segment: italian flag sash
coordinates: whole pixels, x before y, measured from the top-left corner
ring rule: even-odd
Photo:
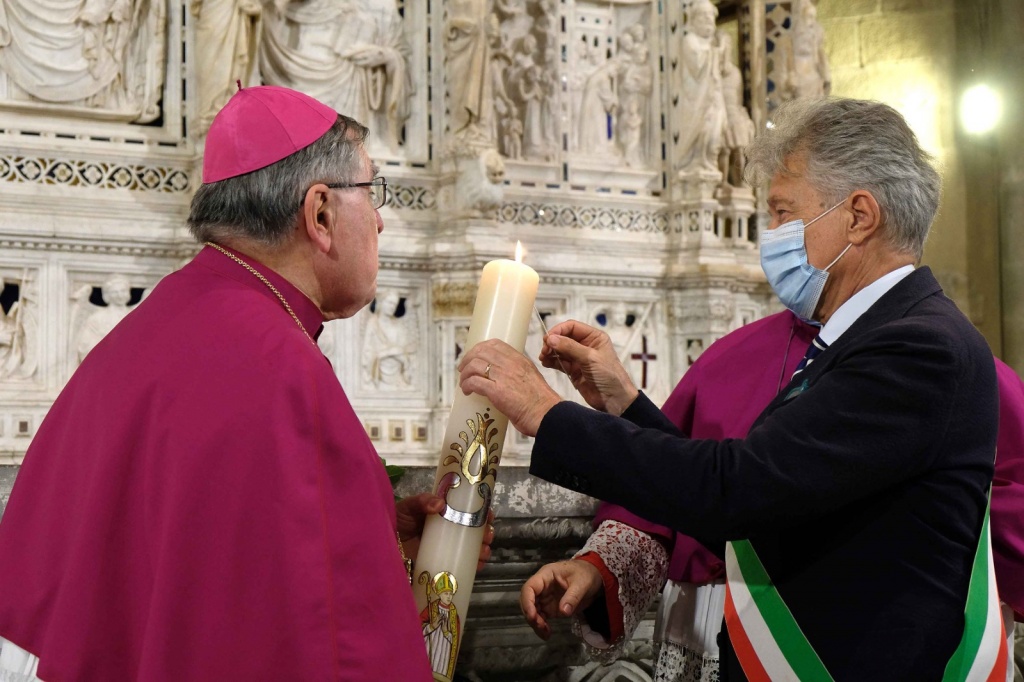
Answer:
[[[766,573],[749,540],[726,543],[726,587],[725,616],[731,641],[740,664],[750,682],[794,681],[805,682],[831,682],[831,676],[802,632]],[[965,610],[965,625],[962,639],[946,668],[942,682],[1003,682],[1007,668],[1007,647],[1000,611],[991,552],[988,509],[986,509],[981,536],[974,560]]]

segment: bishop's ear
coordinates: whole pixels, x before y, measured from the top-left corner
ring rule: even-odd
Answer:
[[[862,243],[876,232],[882,223],[882,214],[879,204],[871,192],[867,190],[856,190],[850,196],[850,209],[854,219],[848,229],[848,236],[851,243],[858,245]]]
[[[332,234],[330,227],[333,221],[333,214],[337,209],[332,202],[329,188],[323,184],[316,184],[309,188],[304,196],[299,228],[318,249],[326,253],[330,248]]]

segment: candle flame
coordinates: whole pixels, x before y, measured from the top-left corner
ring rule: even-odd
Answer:
[[[517,240],[515,252],[515,261],[521,263],[523,254],[523,249],[521,241]]]

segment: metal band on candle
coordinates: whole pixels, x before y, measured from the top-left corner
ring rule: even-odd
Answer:
[[[457,510],[448,504],[447,493],[452,488],[459,487],[462,478],[456,472],[449,472],[442,478],[437,487],[436,494],[446,500],[446,506],[441,516],[450,522],[469,527],[480,527],[484,525],[491,504],[492,494],[490,484],[481,481],[476,491],[483,499],[483,506],[475,512],[468,512]]]

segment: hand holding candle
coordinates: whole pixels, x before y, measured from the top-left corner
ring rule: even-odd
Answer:
[[[476,573],[476,564],[483,538],[508,421],[485,397],[459,391],[454,399],[434,484],[434,492],[446,502],[441,514],[427,517],[413,570],[415,598],[420,612],[424,639],[435,679],[440,682],[451,682]],[[483,269],[466,345],[470,349],[486,339],[499,339],[522,355],[539,280],[537,272],[518,261],[521,247],[517,246],[517,261],[498,260],[488,263]]]
[[[466,354],[459,366],[461,389],[485,396],[523,435],[534,436],[544,416],[550,408],[561,401],[561,397],[549,386],[530,359],[509,345],[497,340],[489,340],[479,344]]]

